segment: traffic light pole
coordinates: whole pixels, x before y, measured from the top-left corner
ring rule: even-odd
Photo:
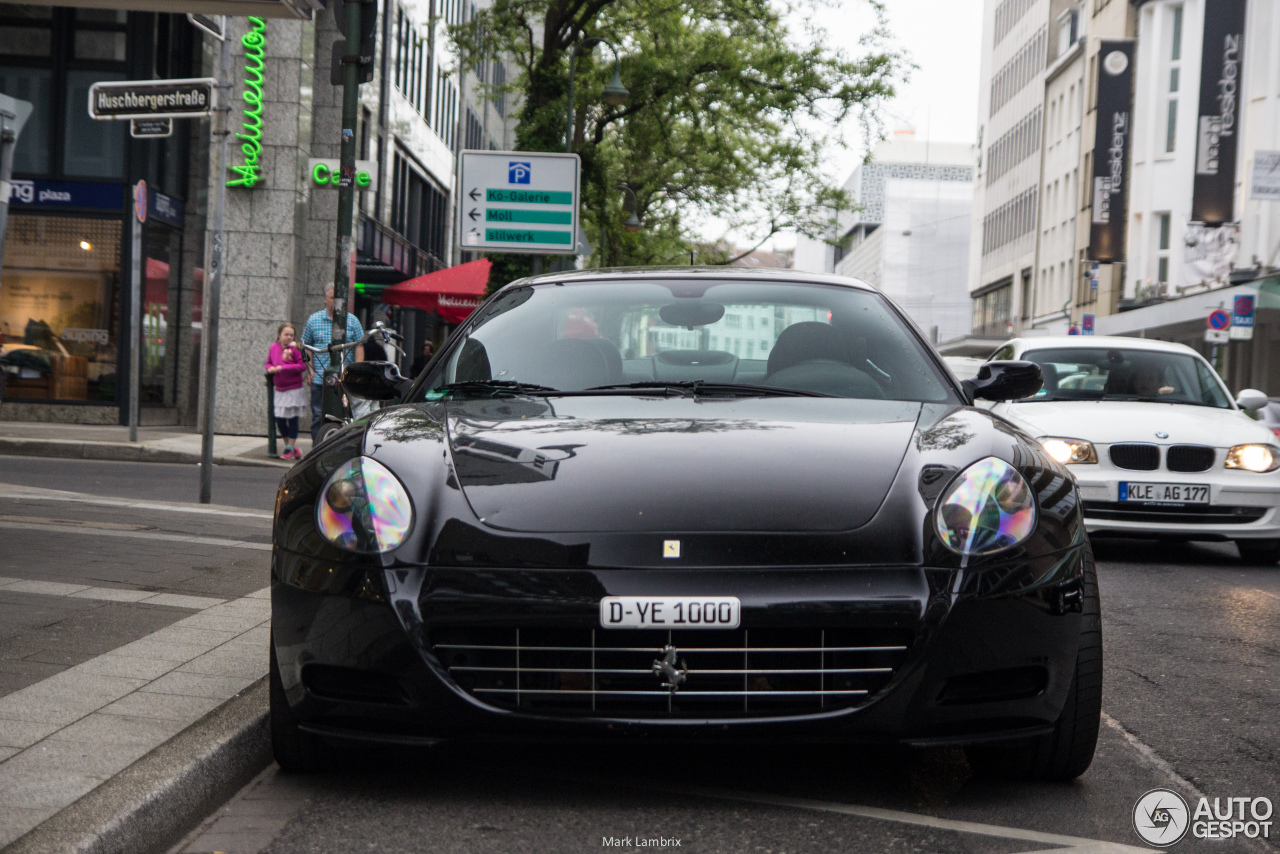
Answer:
[[[347,53],[342,57],[343,69],[343,100],[337,230],[332,326],[331,339],[333,346],[346,343],[347,314],[351,285],[352,234],[354,213],[356,157],[356,139],[355,130],[358,113],[358,96],[361,73],[361,40],[362,2],[350,0],[339,7],[346,17],[344,30],[347,34]],[[342,358],[335,353],[329,359]]]

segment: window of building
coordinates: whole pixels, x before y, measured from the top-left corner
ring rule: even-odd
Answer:
[[[1006,279],[973,295],[972,302],[972,327],[974,335],[996,337],[1008,334],[1011,315],[1012,280]]]
[[[494,102],[497,113],[505,119],[507,115],[506,93],[505,88],[507,81],[507,74],[505,64],[500,60],[495,60],[493,71],[493,85],[496,91],[496,97]]]
[[[1171,216],[1170,212],[1160,212],[1155,215],[1157,228],[1156,275],[1156,281],[1160,283],[1168,283],[1170,268]]]
[[[1077,37],[1077,23],[1078,19],[1076,10],[1069,10],[1060,14],[1057,20],[1058,34],[1058,56],[1064,55],[1075,44]]]
[[[429,42],[419,37],[417,27],[403,8],[397,8],[395,40],[397,48],[393,77],[394,85],[418,112],[425,117],[431,113],[430,91],[431,69],[431,52]]]
[[[116,401],[117,353],[121,221],[11,213],[8,220],[3,280],[0,284],[0,357],[9,376],[4,398],[91,401]]]
[[[1175,6],[1170,9],[1170,40],[1169,59],[1166,65],[1167,95],[1165,106],[1165,153],[1174,153],[1176,146],[1176,131],[1180,85],[1182,26],[1183,6]]]
[[[444,191],[428,180],[413,166],[408,158],[397,152],[394,159],[393,176],[391,227],[420,248],[439,259],[444,259],[447,248],[447,197]]]

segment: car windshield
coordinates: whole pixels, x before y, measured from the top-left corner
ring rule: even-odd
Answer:
[[[849,287],[803,283],[618,279],[607,281],[538,284],[510,290],[479,312],[472,326],[417,394],[428,399],[469,394],[562,392],[596,394],[632,394],[636,385],[653,393],[797,394],[854,398],[954,402],[959,398],[922,342],[880,294]]]
[[[1186,404],[1230,409],[1231,404],[1209,366],[1202,360],[1189,354],[1134,349],[1074,347],[1026,351],[1021,357],[1040,365],[1045,383],[1036,394],[1017,402],[1077,400],[1118,400]]]

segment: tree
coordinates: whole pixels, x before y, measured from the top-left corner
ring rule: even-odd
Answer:
[[[569,57],[577,42],[598,35],[619,48],[623,79],[631,95],[622,107],[606,106],[597,95],[612,73],[612,58],[604,47],[579,55],[574,149],[582,159],[583,224],[596,249],[592,265],[687,263],[691,249],[700,250],[699,263],[726,263],[734,259],[727,249],[703,246],[688,224],[714,216],[759,245],[786,229],[825,239],[832,234],[833,211],[851,208],[846,192],[833,187],[821,163],[835,128],[855,117],[869,133],[875,126],[875,109],[910,66],[901,53],[884,47],[886,36],[882,22],[863,37],[864,55],[851,58],[820,43],[801,45],[787,22],[789,9],[772,0],[498,0],[467,23],[450,29],[462,62],[471,68],[485,55],[513,56],[521,70],[509,86],[523,97],[515,139],[520,150],[563,151]],[[623,182],[634,191],[645,230],[631,235],[622,228],[624,195],[613,188]],[[497,256],[491,283],[500,284],[527,270],[526,257]]]

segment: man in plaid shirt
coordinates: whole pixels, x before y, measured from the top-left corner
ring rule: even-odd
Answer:
[[[331,283],[325,290],[325,309],[314,312],[307,320],[302,335],[301,343],[320,348],[328,347],[332,340],[332,317],[334,301],[334,287]],[[311,434],[314,441],[323,423],[322,405],[323,393],[323,375],[329,364],[329,353],[313,354],[313,382],[311,390],[311,405],[312,413]],[[346,343],[357,340],[365,334],[359,320],[353,314],[347,313]],[[343,352],[341,368],[355,361],[363,361],[363,344],[355,349],[353,359],[350,350]]]

